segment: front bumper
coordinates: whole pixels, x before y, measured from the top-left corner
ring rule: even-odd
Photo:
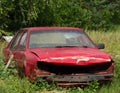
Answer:
[[[71,84],[69,83],[73,84],[71,83],[76,84],[86,84],[91,81],[97,80],[98,81],[111,81],[113,77],[113,74],[84,74],[70,75],[58,75],[52,74],[50,75],[37,75],[37,77],[45,79],[45,80],[54,82],[61,83],[61,84],[64,83],[68,83]]]

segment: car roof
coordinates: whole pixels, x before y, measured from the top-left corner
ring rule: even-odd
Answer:
[[[21,30],[25,30],[29,31],[33,30],[31,31],[38,30],[57,30],[55,29],[60,30],[80,30],[80,28],[72,27],[30,27],[26,28],[21,28]]]

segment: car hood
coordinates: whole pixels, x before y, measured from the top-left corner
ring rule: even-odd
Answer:
[[[107,62],[110,62],[111,60],[111,56],[107,53],[95,48],[42,48],[38,49],[34,49],[30,51],[37,56],[38,58],[39,56],[39,61],[55,64],[62,65],[88,65],[99,64]]]

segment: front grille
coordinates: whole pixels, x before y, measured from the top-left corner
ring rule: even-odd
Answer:
[[[107,70],[112,64],[112,62],[108,62],[95,65],[85,66],[76,66],[62,65],[58,65],[45,62],[43,62],[39,61],[38,63],[37,61],[37,65],[38,69],[44,70],[52,73],[59,74],[68,74],[77,73],[75,74],[80,73],[97,73],[98,72]]]

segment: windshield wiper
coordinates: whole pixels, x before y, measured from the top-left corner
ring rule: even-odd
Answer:
[[[88,48],[88,46],[85,45],[83,46],[80,47],[87,48]]]
[[[59,48],[68,47],[81,47],[79,46],[55,46],[55,48]]]

